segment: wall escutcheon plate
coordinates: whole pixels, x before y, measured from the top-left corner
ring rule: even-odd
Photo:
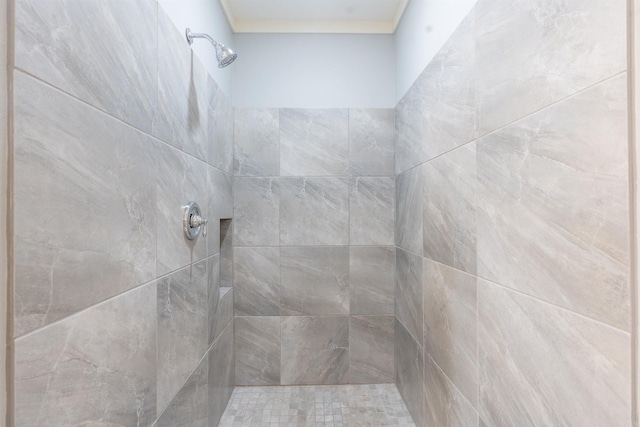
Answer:
[[[202,217],[199,205],[193,201],[189,201],[183,208],[183,228],[187,239],[192,240],[196,240],[202,231],[204,237],[206,237],[208,220],[203,218]]]

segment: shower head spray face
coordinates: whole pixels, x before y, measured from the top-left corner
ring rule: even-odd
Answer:
[[[216,54],[218,62],[218,67],[223,68],[229,65],[237,58],[237,54],[230,49],[219,43],[216,47]]]

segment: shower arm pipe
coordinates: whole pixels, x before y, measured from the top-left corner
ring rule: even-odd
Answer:
[[[196,38],[203,38],[207,40],[216,48],[219,44],[217,41],[207,34],[205,33],[192,33],[188,27],[186,30],[186,36],[188,41],[190,45],[193,43],[193,39]]]

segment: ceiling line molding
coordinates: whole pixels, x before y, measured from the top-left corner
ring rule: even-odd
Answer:
[[[361,6],[345,3],[347,9],[353,9],[347,13],[354,14],[352,19],[343,13],[318,13],[317,5],[306,10],[294,7],[286,12],[282,11],[282,3],[280,11],[262,8],[269,8],[269,3],[262,0],[255,0],[255,9],[251,9],[247,14],[247,5],[253,6],[252,2],[243,1],[244,12],[239,16],[234,13],[233,0],[219,0],[230,27],[234,33],[271,33],[346,34],[393,34],[400,22],[409,0],[395,0],[393,8],[386,7],[382,9],[370,9],[364,12]],[[312,19],[319,14],[331,19]],[[245,19],[251,16],[258,19]],[[276,19],[281,15],[283,19]],[[383,19],[370,19],[374,17]],[[266,18],[260,19],[261,15]]]
[[[394,31],[394,26],[392,21],[313,21],[291,20],[274,21],[260,20],[236,20],[234,23],[234,32],[243,33],[303,33],[368,34],[392,34]]]

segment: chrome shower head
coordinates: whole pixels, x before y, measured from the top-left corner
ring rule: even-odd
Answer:
[[[192,44],[194,38],[203,38],[207,40],[212,43],[216,51],[216,55],[218,62],[218,68],[223,68],[229,65],[237,58],[237,54],[230,49],[215,40],[207,34],[203,33],[192,33],[188,27],[185,32],[186,37],[189,44]]]
[[[216,50],[216,55],[218,62],[218,67],[223,68],[229,65],[237,58],[237,54],[231,49],[226,47],[219,42],[215,48]]]

